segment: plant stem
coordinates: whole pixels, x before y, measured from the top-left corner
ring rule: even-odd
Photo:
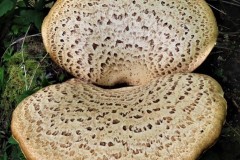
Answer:
[[[25,64],[24,53],[24,46],[25,40],[30,29],[31,25],[30,24],[27,30],[23,39],[23,41],[21,47],[22,62],[22,66],[24,73],[25,88],[26,92],[28,90],[27,79],[27,73]]]

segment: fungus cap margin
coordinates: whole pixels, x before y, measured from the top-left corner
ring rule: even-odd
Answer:
[[[126,0],[118,1],[110,1],[104,0],[100,1],[74,0],[69,1],[65,0],[58,0],[50,11],[42,26],[42,34],[45,47],[54,61],[76,77],[80,78],[85,81],[100,85],[112,86],[118,83],[127,83],[130,85],[138,85],[143,84],[154,78],[172,73],[183,72],[191,72],[201,64],[209,54],[216,42],[218,31],[215,18],[208,4],[203,0],[168,0],[130,1]]]
[[[52,85],[40,90],[20,103],[14,112],[11,127],[14,138],[18,141],[24,153],[28,159],[114,159],[123,158],[127,160],[134,159],[144,160],[151,159],[196,159],[201,153],[215,142],[219,135],[225,119],[226,111],[226,102],[223,97],[223,92],[219,84],[209,76],[189,73],[187,74],[179,74],[169,75],[155,79],[145,85],[128,88],[122,88],[113,90],[103,89],[76,79],[71,80],[60,84]]]

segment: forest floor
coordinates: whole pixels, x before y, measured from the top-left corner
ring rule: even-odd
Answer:
[[[219,29],[219,34],[216,46],[214,48],[203,64],[193,72],[206,74],[216,79],[221,85],[224,91],[228,106],[228,111],[227,118],[220,136],[216,144],[204,153],[200,158],[200,160],[240,160],[240,1],[233,0],[229,1],[209,0],[208,2],[211,6],[215,14]],[[18,88],[18,92],[13,93],[17,95],[20,92],[25,93],[18,97],[12,97],[18,100],[11,100],[11,104],[17,104],[20,100],[29,95],[38,89],[37,85],[41,87],[66,80],[70,77],[66,72],[62,70],[52,63],[49,57],[46,53],[42,43],[42,40],[38,34],[34,39],[24,41],[28,45],[27,52],[31,52],[30,57],[35,60],[25,62],[29,63],[30,67],[35,68],[28,78],[31,82],[27,87],[30,89],[26,92],[22,92],[22,88]],[[14,159],[24,159],[15,141],[11,138],[10,125],[11,114],[14,108],[9,106],[8,110],[4,109],[0,107],[0,160]],[[8,58],[5,53],[5,59],[12,59],[5,63],[14,68],[13,62],[21,63],[21,57],[11,55],[11,58]],[[13,46],[16,51],[21,50],[23,46],[21,46],[23,40],[17,40]],[[13,86],[9,86],[11,92],[11,87],[16,89],[16,84],[25,82],[19,80],[17,81],[11,81]],[[8,103],[12,98],[5,96],[5,100],[0,103]],[[47,75],[46,79],[39,77],[35,78],[37,74]],[[14,74],[19,71],[15,69],[15,72],[8,72],[8,74]],[[0,84],[1,82],[1,71],[0,69]],[[20,56],[24,55],[20,52]],[[41,71],[37,69],[41,67]],[[41,73],[43,69],[45,73]],[[37,59],[35,54],[39,57]]]
[[[240,1],[220,1],[223,3],[219,3],[219,1],[213,1],[209,3],[212,5],[218,24],[219,30],[219,34],[218,38],[217,43],[213,50],[206,60],[195,72],[202,73],[209,75],[216,79],[221,85],[225,93],[225,99],[227,100],[228,106],[227,119],[224,126],[220,137],[216,144],[204,154],[201,158],[201,160],[240,160]]]

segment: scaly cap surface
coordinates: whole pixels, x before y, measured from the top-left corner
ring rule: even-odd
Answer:
[[[190,73],[188,74],[180,74],[168,75],[161,78],[155,79],[142,86],[130,87],[110,90],[106,89],[102,89],[93,85],[84,83],[77,79],[73,79],[63,83],[49,86],[39,91],[21,102],[14,112],[11,127],[14,138],[18,141],[26,157],[31,160],[47,160],[51,159],[58,160],[112,160],[116,159],[129,160],[154,160],[158,159],[165,160],[194,160],[206,149],[214,143],[219,135],[225,119],[226,111],[226,103],[223,97],[223,91],[217,82],[208,76]]]
[[[136,85],[143,84],[154,78],[171,73],[184,72],[191,72],[203,62],[210,52],[216,42],[217,34],[217,25],[212,11],[204,0],[139,0],[103,0],[99,1],[91,0],[58,0],[44,21],[42,28],[42,34],[44,43],[47,50],[55,62],[75,76],[85,81],[100,85],[112,86],[118,83],[127,83],[131,85]]]

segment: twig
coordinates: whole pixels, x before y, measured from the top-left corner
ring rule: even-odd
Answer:
[[[236,0],[231,0],[234,2],[240,5],[240,2]]]
[[[226,124],[226,126],[227,124],[229,128],[230,126],[231,130],[233,130],[236,134],[236,135],[240,137],[240,133],[233,127],[227,122],[225,122]]]
[[[21,50],[22,62],[22,66],[24,73],[25,88],[26,92],[28,90],[27,79],[27,75],[25,63],[24,55],[23,51],[24,53],[24,46],[25,40],[30,29],[31,25],[30,24],[27,30],[23,39],[22,45],[21,46]]]
[[[36,68],[34,71],[33,75],[32,75],[28,89],[30,89],[34,78],[36,74],[37,70],[40,66],[40,63],[46,58],[48,54],[46,53],[42,59],[41,59]]]
[[[26,35],[23,37],[18,39],[9,45],[11,46],[25,39],[26,38],[34,37],[39,36],[41,36],[41,33],[37,33],[37,34],[30,35],[26,36]]]
[[[240,33],[240,31],[235,31],[237,32],[219,32],[219,34],[224,35],[224,34],[233,35],[239,35]]]
[[[232,100],[233,104],[238,110],[239,112],[240,110],[240,108],[236,101],[233,99]]]
[[[224,3],[229,4],[235,6],[240,7],[240,4],[239,4],[235,2],[235,3],[227,1],[221,1]]]
[[[231,49],[228,47],[230,46],[226,46],[221,43],[217,43],[217,45],[215,45],[215,48],[227,50]]]
[[[208,3],[209,6],[216,10],[225,15],[227,15],[225,12],[219,9]]]
[[[4,56],[6,53],[10,48],[11,47],[17,43],[23,40],[23,39],[37,36],[41,36],[41,33],[39,33],[37,34],[30,35],[26,36],[25,34],[25,37],[20,38],[17,40],[11,43],[5,50],[3,54]],[[1,60],[0,64],[2,62]],[[2,58],[1,57],[1,59],[2,59]]]

